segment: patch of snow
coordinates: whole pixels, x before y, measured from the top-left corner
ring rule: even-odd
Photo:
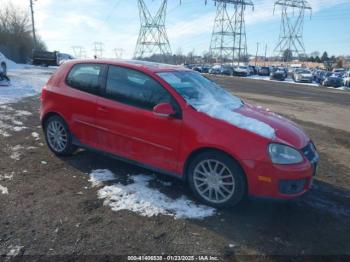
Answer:
[[[16,126],[12,128],[15,132],[19,132],[25,129],[27,129],[27,127],[21,126]]]
[[[16,110],[15,116],[30,116],[33,114],[31,112],[23,110]]]
[[[10,131],[15,132],[19,132],[25,129],[27,129],[27,127],[23,126],[23,122],[22,121],[26,119],[27,116],[31,115],[31,113],[27,111],[20,110],[16,110],[9,106],[5,105],[1,105],[0,108],[0,135],[7,137],[11,136]]]
[[[13,178],[13,174],[15,173],[10,173],[12,174],[8,174],[0,175],[0,181],[5,180],[12,180]]]
[[[135,182],[133,183],[125,185],[119,183],[101,188],[98,192],[98,197],[105,200],[105,205],[111,206],[112,211],[129,210],[143,216],[150,217],[160,215],[165,215],[172,216],[176,219],[203,219],[216,213],[216,210],[210,207],[195,204],[184,196],[176,199],[172,199],[155,189],[149,187],[149,182],[155,178],[140,174],[142,175],[133,175],[129,177]],[[100,181],[105,181],[114,180],[115,176],[108,170],[98,170],[97,172],[93,171],[90,175],[92,184],[95,184]]]
[[[8,75],[11,81],[10,86],[6,86],[0,87],[0,104],[2,104],[14,102],[26,97],[32,96],[38,94],[50,76],[56,69],[42,68],[26,65],[18,65],[12,62],[9,68]]]
[[[47,165],[48,163],[45,161],[41,161],[42,166],[43,165]]]
[[[36,132],[32,132],[31,134],[34,139],[36,140],[40,140],[39,134]]]
[[[103,186],[103,182],[104,182],[116,180],[116,178],[114,174],[110,171],[109,170],[105,170],[97,169],[99,170],[94,170],[90,175],[89,183],[90,182],[91,182],[93,187]]]
[[[9,189],[1,185],[0,186],[0,191],[3,195],[8,194],[9,194],[8,190]]]
[[[10,158],[14,160],[19,161],[21,156],[21,151],[25,148],[20,145],[17,145],[12,148],[12,152],[10,156]]]
[[[8,248],[10,248],[10,250],[7,254],[6,256],[10,257],[14,257],[19,255],[21,251],[24,247],[25,246],[12,246],[12,245]]]

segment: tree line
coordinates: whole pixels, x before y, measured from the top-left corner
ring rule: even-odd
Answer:
[[[32,56],[32,52],[34,47],[30,18],[28,14],[22,10],[20,10],[12,4],[9,4],[5,6],[1,6],[0,13],[0,51],[8,58],[18,63],[25,63],[29,62]],[[46,50],[46,46],[44,42],[39,38],[37,40],[37,49],[42,50]]]

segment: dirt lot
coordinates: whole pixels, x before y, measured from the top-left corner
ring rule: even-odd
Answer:
[[[251,199],[233,209],[218,211],[217,215],[201,220],[191,220],[175,219],[170,216],[143,217],[129,211],[114,212],[96,197],[98,188],[91,187],[88,174],[95,169],[108,169],[119,175],[138,174],[152,174],[147,171],[91,152],[81,151],[69,158],[58,158],[51,154],[45,145],[38,117],[39,101],[38,97],[31,97],[14,104],[0,107],[0,120],[9,125],[0,132],[0,185],[8,189],[8,194],[0,194],[0,256],[12,253],[28,256],[51,255],[151,255],[168,254],[187,255],[194,254],[219,255],[221,259],[228,261],[236,260],[277,260],[281,258],[269,255],[350,255],[350,93],[325,89],[243,79],[217,78],[224,86],[249,102],[267,107],[298,122],[314,140],[321,154],[321,163],[314,189],[298,200],[285,202]],[[170,187],[164,187],[161,182],[153,185],[165,194],[175,198],[184,195],[192,199],[191,195],[181,182],[169,180],[174,184]],[[22,122],[26,129],[10,129],[14,121]],[[239,255],[265,255],[247,257]],[[157,174],[160,179],[170,180]]]

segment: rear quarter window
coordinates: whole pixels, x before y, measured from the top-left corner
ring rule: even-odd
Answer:
[[[100,83],[101,83],[100,78],[101,73],[102,69],[102,65],[96,64],[78,64],[73,66],[67,77],[66,82],[70,87],[89,93],[94,94],[98,94],[101,86]]]

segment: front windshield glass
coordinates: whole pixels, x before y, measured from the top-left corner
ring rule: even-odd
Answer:
[[[219,86],[213,82],[204,77],[200,74],[196,72],[184,71],[178,71],[174,72],[162,72],[157,74],[163,79],[177,91],[185,100],[189,104],[198,110],[202,110],[206,107],[219,106],[223,106],[228,109],[236,109],[242,106],[243,104],[240,98],[232,95]]]

